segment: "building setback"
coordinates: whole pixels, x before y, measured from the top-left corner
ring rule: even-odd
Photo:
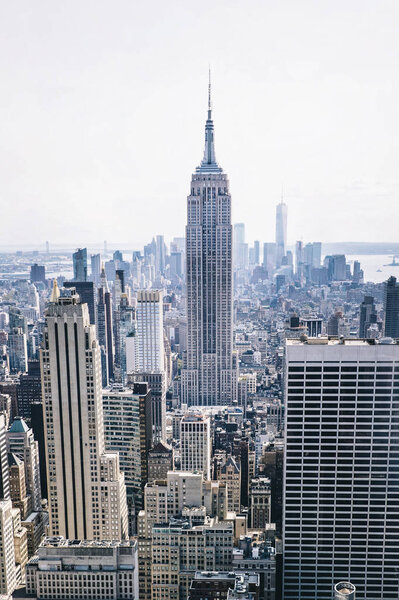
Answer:
[[[232,326],[233,320],[233,299],[232,288],[233,282],[232,251],[231,198],[229,191],[229,180],[216,160],[214,145],[214,130],[209,87],[208,117],[205,130],[205,150],[203,160],[192,177],[190,194],[187,201],[186,252],[187,317],[187,352],[184,358],[184,367],[182,373],[182,402],[191,405],[231,405],[236,397],[237,373],[234,367]]]

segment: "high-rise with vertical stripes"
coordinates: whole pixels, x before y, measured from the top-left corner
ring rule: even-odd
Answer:
[[[182,374],[182,402],[192,405],[202,405],[209,406],[230,404],[236,399],[237,376],[234,366],[233,351],[233,291],[231,201],[228,178],[216,161],[214,145],[214,129],[209,88],[208,115],[205,130],[205,148],[203,160],[192,177],[190,194],[187,201],[186,252],[187,319],[187,347]]]
[[[117,453],[105,453],[103,420],[100,349],[95,333],[95,328],[90,322],[87,304],[81,304],[74,289],[65,290],[62,296],[55,284],[50,303],[46,310],[46,324],[41,359],[47,468],[50,533],[72,539],[122,539],[127,537],[127,510],[124,478],[119,469],[119,457]]]

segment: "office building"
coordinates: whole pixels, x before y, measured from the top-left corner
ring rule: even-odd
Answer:
[[[147,372],[143,371],[134,373],[128,376],[128,382],[147,383],[151,392],[151,415],[152,425],[151,444],[155,444],[166,439],[166,391],[167,387],[166,382],[166,375],[165,371],[151,371]]]
[[[321,335],[323,331],[323,321],[321,318],[313,317],[302,317],[301,322],[307,329],[307,335],[310,337],[317,337]]]
[[[236,574],[253,573],[259,575],[259,600],[275,600],[282,597],[278,595],[279,577],[277,570],[276,550],[270,543],[267,532],[252,531],[252,535],[241,535],[233,551],[233,569]]]
[[[40,360],[28,360],[28,372],[20,375],[19,380],[19,385],[17,388],[18,410],[18,415],[24,418],[31,419],[31,405],[35,402],[40,402],[42,397],[40,366]]]
[[[298,340],[287,340],[285,371],[287,375],[286,400],[286,445],[284,487],[284,599],[289,600],[330,600],[336,581],[351,581],[357,588],[357,600],[397,600],[399,559],[397,531],[399,526],[398,496],[399,486],[395,465],[399,440],[398,416],[399,402],[399,388],[396,377],[399,372],[399,345],[352,339],[330,340],[321,338],[302,342]]]
[[[260,264],[260,241],[256,240],[254,242],[254,265],[257,266]]]
[[[234,269],[247,269],[249,265],[248,264],[249,256],[248,245],[245,241],[245,223],[235,223],[234,226],[234,242],[233,246],[234,250]]]
[[[41,492],[38,442],[34,439],[34,435],[32,430],[21,417],[16,417],[6,434],[7,451],[15,455],[23,462],[26,490],[27,493],[30,497],[30,511],[41,511]]]
[[[377,324],[377,313],[376,308],[374,302],[374,298],[371,296],[365,296],[363,301],[360,306],[359,331],[359,338],[367,338],[367,332],[371,324]]]
[[[135,354],[134,377],[135,381],[143,381],[148,383],[151,390],[152,399],[153,431],[154,443],[165,439],[166,405],[166,391],[167,385],[165,367],[165,356],[163,322],[163,295],[161,291],[155,290],[138,290],[137,295],[135,345]]]
[[[13,508],[19,509],[22,520],[31,512],[31,506],[30,497],[27,495],[26,490],[24,466],[23,461],[18,458],[15,454],[8,453],[9,476],[10,488],[10,494],[13,506]]]
[[[5,415],[0,413],[0,499],[10,499],[10,489],[9,478],[8,461],[7,450],[6,437],[7,425]]]
[[[40,600],[58,599],[73,600],[80,598],[95,600],[139,600],[138,585],[137,542],[133,540],[127,541],[103,541],[67,540],[61,536],[45,538],[38,550],[38,554],[28,562],[26,570],[26,592]]]
[[[115,380],[121,383],[126,383],[128,373],[134,369],[135,351],[135,308],[130,304],[128,296],[124,291],[122,291],[119,304],[114,313],[114,328],[115,350]]]
[[[129,530],[134,531],[136,515],[143,505],[143,492],[147,479],[147,452],[151,440],[142,439],[143,433],[148,432],[150,424],[140,423],[140,419],[147,414],[144,410],[140,415],[140,402],[145,402],[147,394],[140,393],[141,387],[136,385],[131,389],[126,389],[119,384],[103,390],[104,429],[106,450],[112,452],[118,452],[120,459],[120,467],[124,474],[126,487],[129,518]],[[142,455],[142,444],[146,450]]]
[[[283,257],[285,257],[287,249],[287,205],[283,202],[282,198],[281,201],[276,207],[276,266],[279,267],[281,266]]]
[[[270,480],[265,477],[259,477],[251,480],[249,499],[249,513],[250,527],[253,529],[257,529],[264,530],[271,521],[271,489]]]
[[[36,263],[31,266],[30,271],[30,281],[33,283],[39,282],[46,283],[45,268],[45,266],[39,265]]]
[[[384,302],[385,320],[384,334],[388,337],[395,338],[393,339],[399,338],[399,284],[395,277],[391,276],[385,284]]]
[[[136,321],[136,360],[135,371],[139,372],[150,371],[163,371],[165,366],[164,361],[163,327],[163,296],[161,291],[155,290],[139,290],[137,294]]]
[[[102,367],[102,383],[103,387],[107,387],[108,383],[113,380],[114,372],[114,351],[112,297],[108,285],[107,277],[103,266],[101,271],[100,284],[98,290],[97,313],[97,336],[99,344],[101,348],[102,359],[101,363]]]
[[[80,248],[75,251],[72,256],[73,260],[73,275],[74,281],[81,282],[87,282],[87,248]]]
[[[64,288],[74,288],[79,296],[81,304],[85,303],[88,305],[90,321],[91,324],[96,324],[96,293],[95,284],[91,281],[74,281],[70,282],[64,282]]]
[[[187,352],[184,358],[184,367],[182,371],[182,402],[188,405],[231,405],[236,398],[237,374],[233,359],[233,345],[232,322],[233,313],[232,274],[232,245],[231,200],[228,177],[216,161],[214,143],[214,129],[209,90],[208,113],[205,130],[205,150],[203,160],[192,177],[190,194],[187,200],[186,254],[187,320]]]
[[[43,406],[42,402],[34,402],[31,406],[31,426],[34,433],[34,439],[37,440],[39,449],[39,466],[40,474],[41,494],[42,498],[48,498],[47,480],[46,457],[46,451],[45,438],[44,423]]]
[[[276,265],[277,255],[277,247],[275,243],[266,242],[263,246],[263,267],[266,269],[269,279],[271,278]]]
[[[190,526],[186,520],[175,520],[169,524],[152,526],[152,567],[151,571],[152,595],[153,600],[183,600],[187,598],[191,583],[196,571],[230,571],[232,562],[233,536],[233,528],[231,523],[218,523],[207,517],[203,525]]]
[[[188,599],[191,600],[202,600],[205,598],[208,600],[226,600],[232,597],[243,599],[247,597],[253,600],[259,600],[259,586],[260,588],[259,575],[256,573],[245,573],[239,574],[233,571],[227,572],[220,571],[212,572],[207,571],[201,572],[195,572],[194,578],[191,580]]]
[[[150,600],[152,591],[151,580],[152,550],[152,527],[158,523],[168,523],[171,518],[181,516],[184,508],[193,509],[202,507],[203,492],[202,475],[180,471],[168,472],[165,480],[158,480],[145,486],[144,495],[144,510],[140,511],[138,518],[139,575],[140,599],[145,600]]]
[[[25,373],[27,370],[28,359],[27,342],[27,337],[22,328],[16,327],[11,329],[8,336],[9,358],[10,368],[11,372],[20,372]]]
[[[156,480],[166,480],[169,471],[173,471],[174,465],[174,457],[173,448],[166,444],[165,442],[159,441],[148,453],[148,483],[152,483]]]
[[[101,255],[99,254],[93,254],[95,255],[91,255],[91,279],[96,287],[98,286],[100,282],[101,268]]]
[[[218,474],[218,479],[221,483],[225,483],[227,488],[228,498],[227,510],[239,513],[241,508],[240,503],[241,477],[240,467],[232,456],[229,456],[223,464],[222,464]]]
[[[206,480],[210,479],[211,440],[210,433],[210,418],[204,415],[188,414],[182,418],[181,423],[180,439],[181,443],[181,469],[184,471],[197,472],[201,472]]]
[[[56,285],[45,313],[46,321],[43,346],[40,352],[43,384],[49,513],[51,534],[73,539],[124,539],[127,535],[127,514],[124,478],[119,469],[118,455],[105,455],[102,398],[100,349],[95,334],[95,328],[90,322],[87,304],[81,304],[73,289],[64,289],[62,296]],[[107,496],[112,489],[112,496]]]
[[[16,588],[17,582],[16,565],[14,545],[12,503],[10,499],[6,500],[0,499],[0,596],[9,598]]]

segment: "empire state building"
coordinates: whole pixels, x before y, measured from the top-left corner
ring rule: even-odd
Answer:
[[[233,286],[232,249],[231,200],[228,177],[216,161],[214,143],[214,127],[212,115],[210,85],[209,84],[208,115],[205,128],[205,147],[203,159],[193,175],[191,182],[191,192],[187,199],[186,256],[187,314],[187,348],[182,371],[182,402],[189,405],[210,406],[231,405],[236,399],[237,373],[233,351]]]

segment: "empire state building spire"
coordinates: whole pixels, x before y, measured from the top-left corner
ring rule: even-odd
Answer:
[[[197,173],[221,173],[222,169],[219,165],[216,160],[214,144],[214,126],[212,118],[211,91],[211,74],[209,69],[208,99],[208,116],[205,128],[205,146],[203,159],[200,165],[196,170]]]

